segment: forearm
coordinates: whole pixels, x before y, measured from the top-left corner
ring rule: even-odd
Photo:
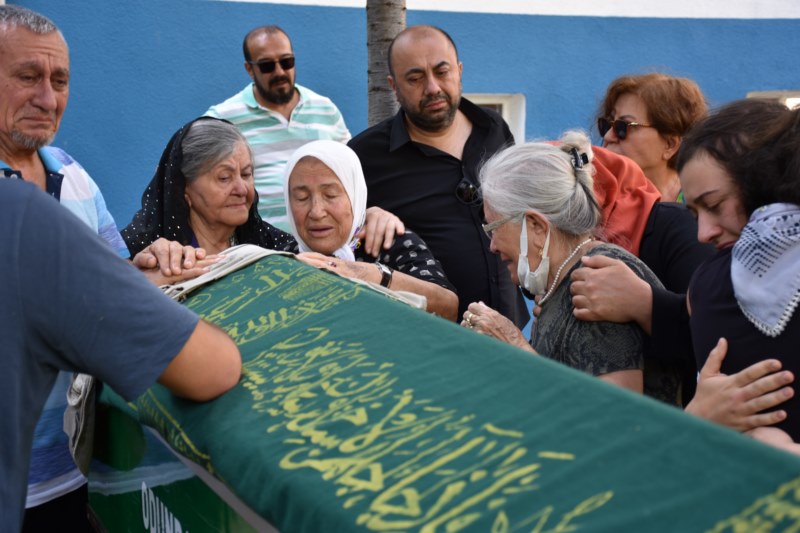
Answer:
[[[498,340],[534,354],[539,354],[530,344],[516,325],[510,320],[496,311],[490,308],[481,302],[472,302],[464,313],[461,325],[479,333],[493,337]]]
[[[501,341],[536,355],[540,354],[531,346],[529,342],[522,333],[512,322],[508,321],[508,324],[504,327],[498,327],[492,328],[487,331],[480,327],[474,328],[478,331],[493,337]]]
[[[522,342],[515,343],[514,345],[525,351],[529,352],[535,355],[540,355],[527,341],[521,334],[520,335]]]
[[[436,284],[431,282],[424,281],[395,270],[392,276],[392,280],[389,288],[393,290],[404,291],[410,292],[424,296],[427,301],[427,311],[435,314],[448,320],[457,321],[458,299],[455,293]]]
[[[426,297],[427,303],[427,311],[439,315],[446,319],[455,321],[457,319],[458,299],[455,293],[434,283],[421,280],[398,271],[394,269],[388,289],[410,292]],[[342,262],[337,272],[347,277],[356,278],[376,284],[380,284],[383,276],[381,271],[377,265],[373,263],[354,261],[356,262]]]

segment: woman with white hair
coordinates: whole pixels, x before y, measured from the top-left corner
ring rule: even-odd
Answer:
[[[367,188],[360,162],[354,151],[342,143],[320,139],[307,144],[298,149],[287,163],[284,194],[291,230],[297,241],[298,258],[313,266],[335,272],[343,276],[372,282],[394,290],[410,292],[424,296],[427,302],[427,310],[450,320],[457,320],[458,299],[453,286],[447,279],[441,266],[421,238],[407,228],[403,236],[397,236],[389,248],[381,250],[376,258],[362,247],[358,235],[365,222]]]
[[[641,261],[621,248],[594,239],[602,214],[593,193],[592,154],[588,138],[583,132],[568,132],[557,146],[544,143],[530,143],[509,147],[487,161],[480,174],[486,222],[484,229],[491,240],[490,249],[501,256],[518,285],[536,299],[542,310],[535,323],[530,344],[511,322],[481,302],[472,303],[464,314],[462,325],[562,363],[628,389],[645,393],[672,404],[677,403],[678,376],[671,370],[655,367],[648,361],[646,370],[643,358],[644,333],[636,323],[587,322],[577,320],[573,315],[572,298],[569,289],[571,271],[577,267],[581,257],[600,255],[620,259],[650,284],[660,286],[658,279]]]

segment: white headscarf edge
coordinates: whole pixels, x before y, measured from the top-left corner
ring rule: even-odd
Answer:
[[[293,234],[298,242],[300,251],[312,251],[308,246],[299,236],[291,209],[289,191],[289,180],[292,172],[297,163],[304,157],[312,157],[319,160],[332,170],[341,182],[349,198],[353,213],[353,223],[347,241],[334,252],[334,256],[351,261],[355,259],[351,245],[354,240],[354,235],[364,224],[366,212],[367,189],[363,172],[360,161],[354,151],[345,144],[329,140],[317,140],[306,144],[297,149],[292,155],[287,164],[284,175],[284,197],[289,223]]]

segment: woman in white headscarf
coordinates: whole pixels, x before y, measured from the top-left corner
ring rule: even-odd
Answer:
[[[370,281],[391,289],[416,293],[426,297],[428,311],[451,320],[456,319],[458,299],[442,268],[420,237],[408,230],[387,249],[381,250],[379,257],[370,256],[360,244],[357,236],[364,223],[367,197],[367,189],[359,159],[348,146],[334,141],[321,140],[306,144],[297,150],[287,164],[284,185],[285,198],[291,229],[298,243],[299,258],[310,265],[330,270],[346,277]]]

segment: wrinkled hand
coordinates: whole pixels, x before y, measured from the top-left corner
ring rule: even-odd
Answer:
[[[164,238],[159,238],[137,254],[132,260],[133,265],[137,267],[149,280],[157,286],[173,284],[197,277],[209,271],[209,266],[220,260],[220,256],[212,255],[208,256],[203,248],[197,248],[182,245],[176,241],[170,241]]]
[[[389,249],[394,241],[396,235],[403,235],[405,232],[405,227],[401,220],[393,214],[378,207],[371,207],[366,210],[365,226],[356,236],[364,240],[364,249],[371,257],[378,257],[382,247],[385,249]]]
[[[202,248],[195,248],[191,246],[185,246],[176,241],[170,241],[164,238],[159,238],[137,254],[132,261],[134,265],[141,270],[149,270],[158,268],[163,276],[169,277],[181,274],[183,269],[191,269],[196,267],[198,261],[206,258],[206,251]]]
[[[524,337],[519,329],[507,318],[501,314],[487,306],[482,302],[472,302],[464,313],[461,326],[492,337],[531,352],[536,353]]]
[[[349,261],[334,257],[328,256],[314,252],[305,252],[296,255],[299,260],[309,265],[319,269],[325,269],[351,279],[358,279],[375,283],[379,283],[381,279],[381,272],[375,264],[365,262]]]
[[[746,432],[749,436],[766,444],[800,456],[800,444],[794,442],[789,434],[779,428],[771,427],[757,427]]]
[[[582,266],[572,273],[570,287],[574,309],[573,313],[576,318],[587,321],[606,321],[620,323],[635,321],[641,325],[643,318],[648,317],[648,323],[652,315],[652,290],[648,284],[640,278],[622,261],[603,256],[587,256],[580,259]]]
[[[785,419],[787,415],[784,410],[761,412],[779,405],[794,395],[793,388],[786,386],[795,379],[790,371],[780,371],[782,363],[774,358],[758,362],[733,375],[725,375],[720,372],[721,366],[727,352],[727,341],[722,337],[710,354],[700,373],[696,394],[685,410],[690,413],[740,431],[750,430],[757,427],[775,424]]]

